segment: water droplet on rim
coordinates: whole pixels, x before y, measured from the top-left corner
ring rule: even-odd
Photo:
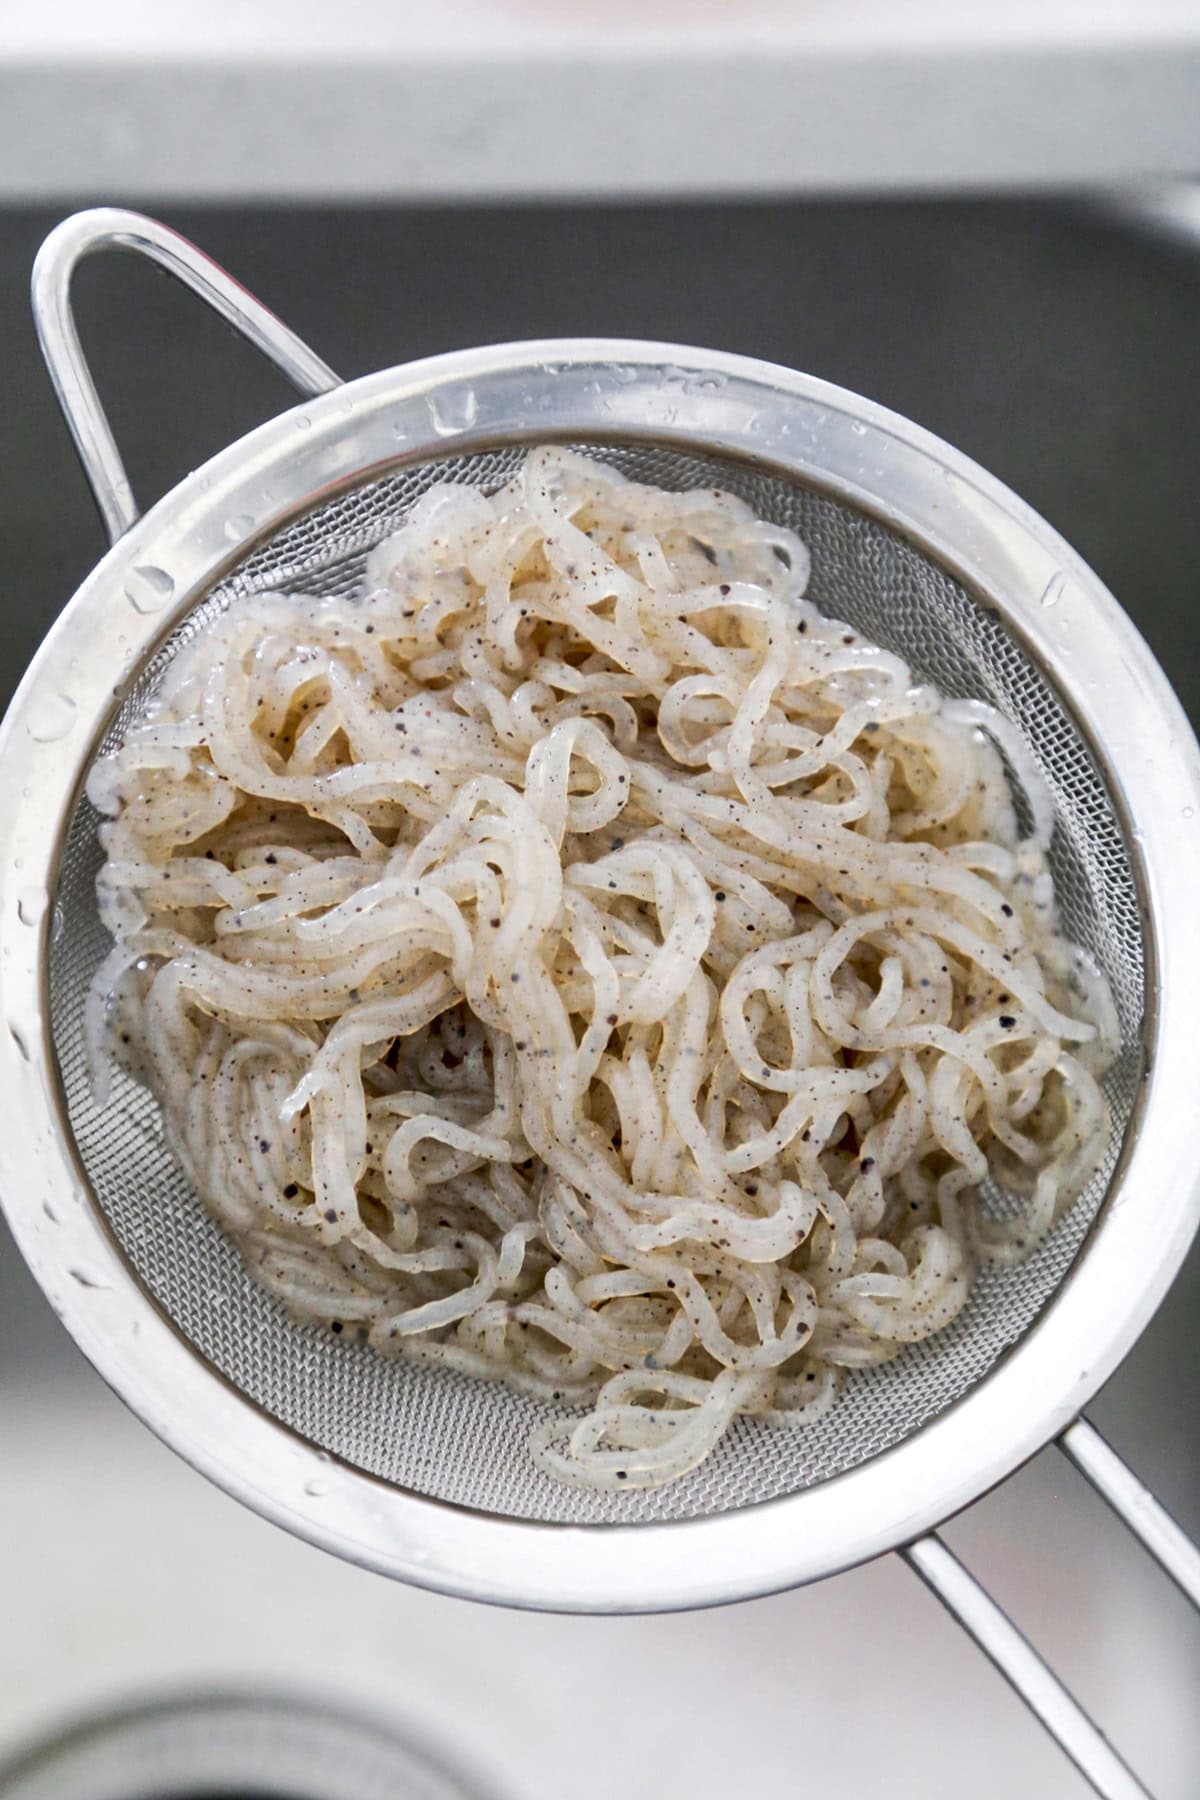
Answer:
[[[15,1024],[10,1021],[9,1026],[10,1035],[22,1057],[28,1062],[30,1058],[30,1051],[25,1037],[21,1029]]]
[[[127,577],[125,584],[125,595],[138,612],[151,613],[161,610],[173,596],[175,589],[174,579],[167,571],[155,565],[146,564],[134,568]]]
[[[72,1266],[69,1271],[70,1276],[81,1286],[87,1289],[99,1291],[107,1290],[110,1284],[105,1276],[84,1266]]]
[[[853,434],[859,436],[866,436],[868,429],[867,425],[862,420],[852,420],[850,427]]]
[[[51,692],[37,697],[31,704],[26,727],[34,741],[46,743],[58,741],[69,733],[75,723],[77,712],[76,703],[64,694]]]
[[[1041,596],[1040,602],[1043,607],[1050,608],[1056,605],[1060,600],[1066,584],[1066,579],[1062,571],[1056,571],[1047,584]]]
[[[46,890],[31,888],[22,891],[18,898],[18,915],[21,922],[26,925],[31,926],[38,924],[48,908],[49,900]]]
[[[431,421],[438,435],[446,436],[468,429],[476,420],[478,409],[477,396],[472,388],[460,388],[429,395],[427,403]]]
[[[311,1477],[304,1485],[304,1493],[310,1497],[319,1498],[327,1494],[329,1490],[329,1482]]]
[[[256,522],[252,514],[248,512],[243,512],[233,516],[226,521],[224,528],[225,535],[231,542],[240,542],[252,532]]]

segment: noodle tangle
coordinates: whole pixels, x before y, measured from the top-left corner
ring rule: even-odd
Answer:
[[[107,1095],[113,1058],[156,1096],[173,1151],[252,1271],[300,1319],[555,1402],[533,1434],[532,1456],[556,1478],[612,1491],[671,1482],[703,1460],[739,1413],[794,1430],[827,1410],[845,1373],[886,1361],[956,1317],[982,1264],[1028,1257],[1090,1179],[1108,1137],[1099,1076],[1116,1047],[1116,1018],[1104,981],[1059,934],[1046,860],[1053,810],[1012,729],[977,702],[952,702],[806,597],[810,558],[801,540],[722,491],[661,492],[569,450],[543,446],[497,494],[448,483],[432,488],[370,560],[362,598],[244,597],[178,652],[144,717],[95,765],[88,792],[103,816],[99,905],[115,945],[93,984],[87,1025],[97,1094]]]

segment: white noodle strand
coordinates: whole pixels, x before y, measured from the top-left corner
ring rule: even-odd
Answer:
[[[1116,1017],[1102,976],[1058,933],[1047,861],[1054,809],[1019,735],[991,709],[918,686],[901,658],[818,612],[806,598],[808,550],[726,492],[664,493],[566,449],[538,448],[499,493],[435,486],[371,558],[364,598],[246,597],[180,651],[147,715],[93,771],[89,793],[105,816],[99,900],[116,945],[96,976],[85,1023],[97,1101],[108,1102],[114,1060],[154,1091],[180,1162],[255,1274],[301,1319],[558,1404],[532,1438],[532,1455],[554,1478],[614,1492],[676,1480],[706,1458],[739,1413],[795,1430],[830,1408],[842,1370],[874,1366],[942,1328],[963,1306],[980,1263],[1028,1257],[1092,1176],[1110,1130],[1097,1077],[1116,1050]],[[1022,842],[1005,765],[1022,788],[1032,835]],[[980,1202],[985,1182],[1010,1197],[1000,1210]]]

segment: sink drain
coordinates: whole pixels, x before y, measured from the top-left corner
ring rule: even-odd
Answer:
[[[151,1702],[108,1712],[49,1734],[0,1768],[0,1800],[497,1800],[407,1729],[336,1710],[301,1696],[207,1694]]]

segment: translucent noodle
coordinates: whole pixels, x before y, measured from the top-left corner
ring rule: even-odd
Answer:
[[[262,595],[242,601],[179,653],[146,716],[94,770],[89,792],[105,816],[99,902],[115,943],[92,993],[87,1025],[99,1096],[114,1057],[156,1095],[175,1154],[254,1272],[301,1319],[556,1402],[530,1452],[555,1477],[602,1489],[666,1483],[700,1463],[739,1413],[798,1429],[834,1404],[842,1372],[887,1360],[956,1316],[982,1263],[1028,1257],[1091,1177],[1110,1131],[1097,1076],[1115,1051],[1115,1013],[1103,982],[1058,934],[1046,856],[1054,814],[1010,726],[977,703],[951,703],[805,597],[810,558],[801,542],[724,492],[663,493],[562,448],[539,448],[504,490],[434,487],[372,558],[362,599]]]

